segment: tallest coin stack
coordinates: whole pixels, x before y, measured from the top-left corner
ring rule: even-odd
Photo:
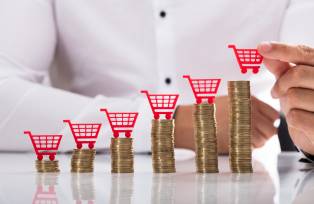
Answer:
[[[249,173],[253,172],[252,166],[251,145],[251,106],[250,81],[229,81],[228,84],[229,106],[229,133],[230,138],[229,143],[230,165],[232,172],[237,173]]]
[[[174,119],[171,119],[172,113],[174,109],[179,96],[178,94],[149,94],[148,91],[142,91],[147,97],[154,115],[154,119],[152,121],[151,140],[151,144],[153,164],[153,171],[156,173],[172,173],[176,172],[175,166],[174,149]],[[161,115],[165,115],[165,119],[159,119]]]
[[[188,79],[196,100],[196,104],[194,106],[193,118],[194,124],[194,135],[195,143],[196,160],[197,173],[218,173],[218,156],[217,143],[216,128],[215,107],[214,100],[220,84],[221,79],[193,79],[188,75],[184,75],[183,77]],[[206,103],[202,101],[206,99]]]

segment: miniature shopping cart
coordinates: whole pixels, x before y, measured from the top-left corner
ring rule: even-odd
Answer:
[[[232,45],[228,45],[228,48],[232,48],[233,49],[235,54],[242,73],[246,73],[248,69],[252,69],[252,72],[255,74],[259,72],[259,69],[263,60],[263,56],[262,56],[259,54],[257,49],[237,49],[236,46],[231,44]]]
[[[106,109],[100,109],[100,111],[104,111],[106,114],[113,133],[113,135],[115,138],[119,137],[119,133],[125,133],[125,136],[129,138],[130,137],[131,137],[132,132],[135,125],[136,119],[137,121],[138,113],[136,112],[108,112],[108,110]]]
[[[146,95],[148,99],[155,118],[156,120],[160,118],[160,115],[165,115],[166,120],[167,119],[171,119],[173,111],[174,111],[179,95],[177,94],[149,94],[148,91],[144,90],[143,90],[140,92],[146,94]]]
[[[101,126],[101,124],[95,123],[79,123],[75,124],[70,122],[72,121],[68,120],[63,120],[63,122],[68,123],[70,127],[71,131],[76,143],[78,149],[81,149],[84,143],[88,144],[89,149],[93,149],[99,133]]]
[[[46,204],[44,203],[51,204],[56,204],[58,203],[57,196],[55,191],[54,186],[48,186],[48,187],[47,191],[42,185],[39,185],[36,192],[32,203],[35,204]]]
[[[219,85],[220,85],[221,79],[192,79],[189,75],[185,75],[182,77],[188,79],[189,82],[194,94],[196,101],[197,104],[201,104],[203,99],[206,99],[210,105],[211,104],[214,103],[215,95],[217,93]]]
[[[24,131],[24,135],[25,134],[29,135],[30,138],[34,148],[35,152],[37,156],[38,160],[42,160],[44,155],[49,155],[49,158],[52,162],[55,158],[55,156],[59,146],[62,136],[62,135],[53,134],[49,135],[45,134],[35,135],[30,132],[32,131]]]

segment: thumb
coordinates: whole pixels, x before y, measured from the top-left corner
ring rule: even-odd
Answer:
[[[263,62],[266,67],[276,78],[277,79],[281,77],[286,71],[291,68],[291,66],[288,62],[282,61],[280,59],[273,57],[269,56],[266,54],[264,53],[269,53],[272,51],[273,47],[271,43],[265,42],[263,42],[259,44],[257,48],[259,53],[262,55],[263,55],[264,59]]]

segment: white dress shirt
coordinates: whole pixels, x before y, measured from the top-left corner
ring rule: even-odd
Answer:
[[[194,103],[194,98],[187,81],[181,78],[183,74],[189,74],[193,77],[218,77],[223,79],[218,95],[227,95],[226,84],[228,80],[251,80],[253,94],[267,100],[262,93],[269,92],[273,78],[262,67],[259,74],[241,74],[233,51],[226,47],[231,43],[244,48],[256,47],[259,42],[272,40],[295,43],[302,43],[314,46],[313,12],[314,0],[209,0],[138,0],[134,1],[118,0],[0,0],[0,150],[30,150],[32,147],[28,137],[23,134],[23,130],[30,130],[35,133],[63,133],[60,150],[69,150],[75,147],[74,139],[62,119],[69,119],[75,122],[102,122],[103,126],[95,147],[99,148],[108,147],[112,134],[105,114],[100,112],[98,108],[107,108],[111,111],[139,111],[139,117],[133,134],[135,151],[147,151],[150,147],[150,125],[152,114],[146,97],[139,92],[144,89],[156,93],[180,93],[179,104]]]

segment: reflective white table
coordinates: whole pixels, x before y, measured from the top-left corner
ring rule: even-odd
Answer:
[[[57,174],[39,174],[34,171],[34,153],[0,153],[0,204],[31,203],[127,203],[159,204],[176,203],[214,203],[230,203],[241,204],[252,203],[257,204],[280,203],[284,204],[295,203],[314,203],[314,172],[312,165],[297,162],[301,155],[294,153],[278,155],[278,162],[273,168],[265,168],[259,161],[254,161],[254,173],[241,175],[229,173],[228,157],[224,156],[219,157],[219,164],[220,174],[195,174],[195,168],[193,154],[180,151],[176,151],[176,163],[177,173],[171,174],[152,174],[151,161],[150,155],[135,155],[135,174],[110,174],[110,158],[108,154],[97,154],[95,164],[95,172],[91,174],[70,174],[70,155],[57,155],[60,165],[61,172]]]

